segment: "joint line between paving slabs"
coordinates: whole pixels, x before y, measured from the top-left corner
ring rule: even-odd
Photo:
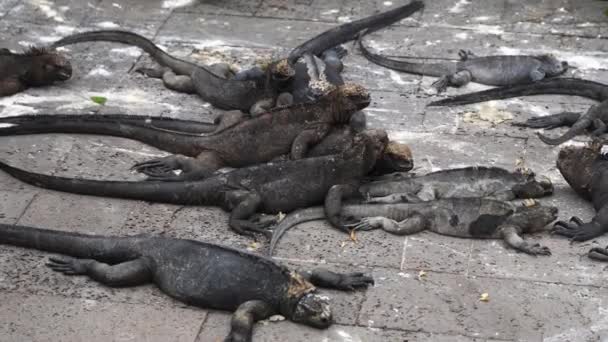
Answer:
[[[405,260],[406,256],[406,252],[408,240],[408,237],[405,237],[404,239],[402,253],[401,261],[399,270],[402,271],[404,268]]]
[[[22,211],[15,221],[14,225],[15,224],[18,224],[34,201],[36,200],[39,195],[39,192],[36,192],[32,198]]]

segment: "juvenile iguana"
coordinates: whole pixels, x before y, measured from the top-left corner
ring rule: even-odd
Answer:
[[[602,144],[595,141],[588,146],[580,147],[566,147],[561,149],[558,155],[557,166],[561,174],[568,183],[581,197],[592,202],[597,214],[590,222],[584,223],[580,218],[573,216],[569,222],[559,221],[554,224],[554,233],[568,237],[575,241],[585,241],[602,235],[608,231],[608,156],[601,153]]]
[[[480,166],[443,170],[434,172],[419,176],[403,177],[395,179],[370,182],[362,185],[358,191],[367,199],[366,203],[382,203],[387,204],[401,202],[410,202],[410,203],[448,198],[476,197],[506,201],[547,196],[553,193],[553,187],[551,181],[545,177],[536,181],[534,173],[519,171],[511,172],[501,168]]]
[[[272,102],[277,97],[281,87],[293,74],[293,70],[285,60],[275,62],[270,64],[266,70],[255,68],[235,74],[227,64],[223,63],[208,66],[195,64],[172,56],[161,49],[148,39],[132,32],[117,30],[101,30],[78,33],[67,36],[52,44],[54,48],[77,43],[95,41],[104,41],[115,42],[137,46],[149,54],[155,61],[161,65],[161,69],[145,69],[138,70],[148,76],[162,78],[165,86],[170,89],[181,92],[190,93],[196,93],[204,100],[221,109],[236,109],[248,112],[260,106],[259,102]],[[272,104],[264,108],[272,107]]]
[[[248,120],[241,120],[242,115],[236,112],[231,112],[231,119],[222,118],[227,122],[238,122],[209,134],[204,135],[156,130],[138,126],[116,124],[91,124],[91,120],[80,122],[71,119],[35,125],[31,121],[23,125],[4,128],[0,128],[0,134],[14,134],[22,129],[29,133],[36,131],[43,132],[61,132],[116,135],[137,140],[176,154],[171,156],[151,160],[135,164],[134,169],[150,176],[155,180],[175,181],[200,179],[208,176],[222,167],[242,167],[269,161],[288,152],[294,160],[305,156],[309,147],[321,141],[334,126],[348,123],[352,114],[366,107],[370,102],[369,94],[363,87],[351,84],[341,86],[315,102],[298,104],[287,107],[276,108],[264,114]],[[183,170],[180,175],[173,174],[172,170]]]
[[[252,232],[267,233],[263,228],[268,223],[253,223],[246,220],[258,211],[271,214],[275,214],[322,203],[330,187],[339,184],[353,184],[361,180],[374,166],[385,143],[382,135],[378,137],[372,131],[367,134],[359,134],[354,138],[353,147],[338,155],[301,159],[293,161],[279,161],[238,169],[227,173],[216,175],[200,181],[167,182],[149,181],[104,181],[52,176],[29,172],[0,162],[0,168],[17,179],[32,185],[59,191],[87,195],[134,199],[147,201],[188,205],[206,205],[219,206],[230,212],[229,225],[236,233],[252,236]]]
[[[64,81],[70,79],[72,74],[72,70],[70,62],[62,55],[52,50],[32,47],[23,53],[14,53],[5,48],[0,48],[0,96],[8,96],[22,91],[30,87],[46,86],[58,81]]]
[[[519,235],[539,230],[557,218],[557,208],[537,205],[533,207],[516,206],[508,202],[476,198],[451,198],[432,201],[413,203],[381,204],[352,204],[343,206],[338,210],[344,222],[352,222],[342,229],[363,230],[382,229],[393,234],[408,235],[427,230],[443,235],[465,238],[503,239],[511,247],[528,254],[537,255],[550,255],[550,248],[525,242]],[[281,236],[291,227],[299,223],[326,218],[324,208],[316,207],[296,211],[286,216],[274,229],[270,247],[271,256]]]
[[[293,271],[265,257],[218,245],[192,240],[169,238],[160,236],[152,237],[137,236],[125,237],[88,235],[70,232],[0,224],[0,243],[67,255],[70,257],[51,257],[47,264],[52,270],[68,275],[84,275],[109,287],[125,287],[153,283],[166,294],[187,304],[204,308],[233,311],[230,333],[224,341],[231,342],[251,342],[253,324],[278,313],[295,322],[322,329],[329,327],[332,323],[332,312],[327,298],[317,294],[314,285],[346,291],[362,288],[374,283],[373,278],[362,273],[339,274],[323,269],[300,273]]]
[[[427,76],[440,77],[432,86],[438,92],[444,92],[448,86],[460,87],[470,82],[499,86],[503,85],[522,84],[536,82],[543,79],[560,75],[567,71],[568,67],[567,62],[561,62],[551,55],[525,56],[503,55],[478,57],[469,51],[459,50],[460,61],[454,62],[428,63],[417,63],[391,59],[381,55],[373,53],[364,46],[360,36],[359,46],[365,58],[376,64],[392,69],[409,73]]]
[[[604,134],[608,123],[608,86],[597,82],[571,78],[558,78],[540,81],[532,84],[509,86],[461,95],[430,103],[429,106],[445,106],[462,105],[500,99],[505,99],[514,97],[550,94],[580,96],[601,102],[593,106],[584,114],[565,112],[529,119],[525,122],[512,123],[516,126],[550,129],[563,126],[571,126],[569,130],[558,138],[551,138],[539,133],[539,138],[544,142],[551,145],[557,145],[567,141],[576,136],[582,134],[586,131],[590,131],[592,135],[597,136]]]

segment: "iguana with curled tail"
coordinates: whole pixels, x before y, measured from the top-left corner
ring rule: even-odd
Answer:
[[[569,130],[561,136],[556,138],[551,138],[539,133],[539,138],[544,142],[551,145],[558,145],[588,131],[595,137],[606,133],[608,121],[608,86],[597,82],[571,78],[556,78],[525,85],[509,86],[461,95],[430,103],[429,106],[445,106],[462,105],[499,99],[503,99],[524,96],[552,94],[580,96],[601,102],[591,107],[585,114],[566,112],[540,117],[532,118],[522,123],[514,123],[513,125],[526,127],[551,129],[562,126],[571,126]]]

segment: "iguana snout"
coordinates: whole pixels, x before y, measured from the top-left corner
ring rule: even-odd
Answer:
[[[330,306],[327,297],[319,296],[318,294],[310,293],[303,296],[298,303],[293,314],[292,321],[305,324],[313,327],[322,329],[330,326],[333,320]]]
[[[45,49],[32,48],[25,55],[32,55],[32,64],[31,69],[25,80],[28,85],[46,85],[51,84],[56,81],[65,81],[72,77],[72,69],[71,64],[65,56]]]
[[[366,88],[360,85],[352,83],[348,83],[339,87],[339,91],[342,96],[350,102],[354,104],[357,110],[361,110],[367,107],[371,102],[371,98],[370,94]]]
[[[546,77],[551,77],[560,75],[564,73],[568,70],[569,66],[567,62],[558,60],[555,56],[551,55],[546,55],[538,57],[543,63],[542,70],[546,73]]]
[[[550,195],[552,194],[554,189],[552,183],[549,178],[543,176],[539,176],[537,180],[532,173],[524,184],[517,184],[513,186],[512,190],[517,198],[538,198]]]

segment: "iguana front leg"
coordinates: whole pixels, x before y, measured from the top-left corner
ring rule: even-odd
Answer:
[[[507,244],[513,248],[528,254],[535,255],[551,255],[549,248],[545,246],[541,246],[539,243],[533,244],[525,241],[520,235],[518,227],[509,225],[510,226],[502,226],[498,228],[502,232],[502,237]]]
[[[342,200],[346,198],[353,197],[359,195],[358,186],[353,184],[341,184],[339,185],[335,185],[331,187],[326,196],[324,206],[325,215],[328,221],[335,227],[343,231],[347,232],[350,230],[345,226],[354,223],[341,215],[342,207]]]
[[[332,126],[323,124],[324,125],[319,125],[314,128],[305,130],[300,133],[294,140],[291,147],[291,159],[296,160],[301,159],[305,157],[309,149],[309,147],[320,142],[329,132]]]
[[[389,218],[380,216],[374,217],[367,217],[362,219],[357,223],[351,226],[353,230],[371,230],[379,228],[396,235],[410,235],[425,230],[428,224],[428,220],[422,214],[415,212],[405,219],[401,221],[397,221]]]
[[[357,288],[366,287],[375,283],[372,277],[359,272],[351,273],[336,273],[323,268],[318,268],[311,271],[299,272],[303,277],[314,285],[320,287],[335,289],[345,291],[352,291]]]
[[[591,249],[588,253],[588,257],[592,259],[594,259],[600,261],[608,262],[608,245],[606,248],[602,248],[596,247]]]
[[[459,87],[465,85],[471,81],[472,77],[471,73],[467,70],[462,70],[453,74],[440,77],[437,81],[432,84],[432,87],[439,93],[444,92],[447,88],[449,86]]]
[[[131,169],[145,174],[149,176],[148,180],[161,181],[175,181],[196,180],[203,179],[210,176],[215,171],[225,166],[222,160],[218,157],[216,153],[212,151],[205,151],[195,158],[179,155],[173,155],[161,158],[153,159],[135,164]],[[173,170],[181,170],[181,174],[175,174]]]
[[[190,76],[186,75],[176,75],[171,69],[167,67],[157,66],[158,67],[146,68],[139,68],[134,71],[144,75],[148,77],[154,78],[158,78],[162,79],[164,84],[166,88],[180,92],[191,94],[196,93]]]
[[[265,302],[260,300],[251,300],[240,305],[234,313],[231,320],[231,329],[229,334],[224,341],[227,342],[250,342],[252,337],[253,324],[258,321],[269,317],[276,313],[273,309],[272,306]]]
[[[461,61],[465,61],[472,58],[478,58],[478,56],[471,51],[470,50],[466,50],[460,49],[462,50],[459,50],[458,54]]]
[[[406,203],[417,203],[423,201],[417,195],[410,193],[397,193],[389,195],[380,197],[371,197],[365,200],[365,203],[374,204],[383,204]]]
[[[598,211],[595,217],[589,222],[585,223],[577,217],[572,217],[569,223],[561,221],[556,222],[552,231],[553,233],[571,238],[574,241],[585,241],[603,235],[608,229],[608,205]]]
[[[137,259],[113,265],[110,265],[90,259],[82,259],[66,257],[60,258],[50,258],[46,265],[54,271],[62,273],[66,275],[86,275],[95,280],[108,286],[115,287],[135,286],[151,282],[152,278],[152,266],[147,258],[142,258]]]
[[[572,126],[577,122],[581,115],[580,113],[570,112],[563,112],[555,114],[539,117],[530,118],[524,122],[513,122],[511,125],[516,126],[534,128],[552,129],[563,126]]]
[[[272,233],[264,229],[274,222],[265,221],[255,222],[249,219],[258,211],[262,203],[262,199],[260,195],[254,192],[240,190],[228,191],[226,197],[226,202],[224,207],[227,211],[231,211],[229,221],[230,228],[240,235],[255,237],[254,233],[260,233],[265,235],[266,237],[271,238]]]

